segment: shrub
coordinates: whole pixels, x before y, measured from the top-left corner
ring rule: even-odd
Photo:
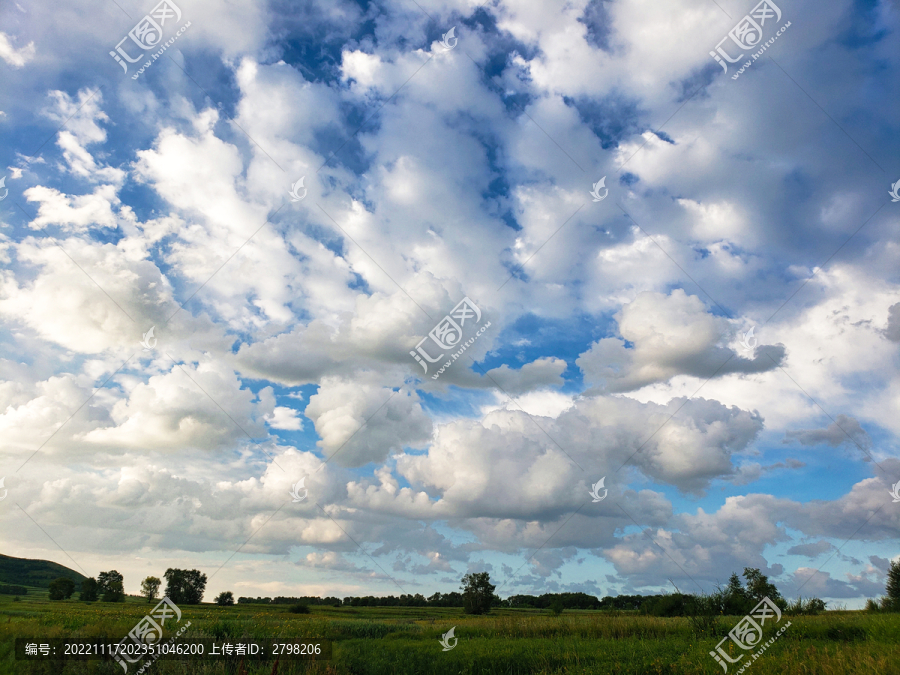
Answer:
[[[310,613],[308,606],[301,604],[294,604],[289,607],[288,610],[290,613],[299,614],[306,614]]]
[[[805,601],[802,597],[798,597],[795,601],[787,603],[784,612],[789,615],[816,615],[824,611],[827,603],[818,598],[807,598]]]
[[[230,591],[224,591],[218,595],[215,600],[216,604],[222,606],[231,606],[235,604],[234,599],[233,593]]]

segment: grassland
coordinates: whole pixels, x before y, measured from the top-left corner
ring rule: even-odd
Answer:
[[[712,635],[696,635],[686,619],[646,617],[626,612],[568,611],[559,616],[534,610],[496,610],[484,617],[467,617],[458,609],[311,607],[310,614],[290,614],[284,606],[247,605],[221,608],[213,605],[185,606],[182,621],[192,621],[185,638],[325,638],[335,640],[332,661],[279,663],[277,674],[367,675],[412,674],[433,675],[618,674],[708,674],[724,672],[708,654],[740,617],[720,617]],[[793,624],[746,672],[773,675],[900,674],[900,615],[829,611],[819,616],[784,618]],[[29,668],[13,658],[14,638],[90,638],[125,635],[148,610],[147,603],[133,597],[123,604],[48,601],[45,590],[35,589],[16,603],[11,596],[0,596],[0,674],[43,673],[119,675],[123,670],[115,663],[71,661],[64,667]],[[259,675],[273,673],[273,664],[249,666],[236,659],[232,662],[156,661],[150,674]],[[455,625],[458,644],[452,651],[442,652],[439,637]]]

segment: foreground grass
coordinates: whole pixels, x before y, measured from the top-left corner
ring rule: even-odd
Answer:
[[[332,661],[278,663],[277,674],[354,675],[432,674],[439,675],[538,675],[615,673],[626,674],[708,674],[724,672],[708,654],[740,617],[722,617],[711,635],[696,636],[685,619],[645,617],[626,612],[567,611],[560,616],[529,610],[496,610],[486,617],[467,617],[458,609],[312,607],[308,615],[289,614],[286,607],[254,605],[225,608],[205,605],[184,608],[183,622],[193,622],[184,637],[229,639],[285,637],[334,639]],[[830,612],[816,617],[785,617],[793,624],[746,672],[774,675],[900,674],[900,615]],[[0,675],[24,673],[100,674],[123,673],[115,663],[69,661],[63,670],[53,666],[29,669],[13,658],[14,638],[94,638],[104,636],[124,636],[147,611],[148,604],[132,597],[125,604],[50,602],[44,593],[29,594],[19,602],[0,595]],[[159,674],[256,675],[273,673],[273,664],[247,665],[237,658],[232,662],[158,661],[149,672]],[[455,649],[443,653],[438,639],[454,625],[459,642]]]

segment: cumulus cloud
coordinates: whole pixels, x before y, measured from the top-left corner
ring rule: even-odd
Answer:
[[[418,395],[413,391],[403,388],[396,392],[388,388],[326,376],[315,395],[311,396],[305,413],[313,422],[322,440],[318,443],[328,457],[334,457],[337,463],[344,466],[359,466],[372,462],[382,462],[390,453],[399,451],[406,447],[422,447],[431,437],[432,425],[431,420],[422,409]]]
[[[676,288],[670,295],[646,292],[640,294],[616,315],[620,338],[602,338],[576,360],[587,382],[596,384],[606,391],[615,392],[632,391],[654,383],[665,382],[680,374],[706,379],[736,373],[759,373],[773,369],[784,359],[785,349],[781,346],[759,346],[752,360],[721,344],[732,335],[728,321],[710,314],[699,298]]]
[[[53,134],[37,159],[21,146],[11,178],[26,180],[25,197],[37,214],[5,214],[0,242],[0,312],[9,329],[0,336],[0,420],[6,456],[24,457],[51,438],[14,482],[31,514],[72,546],[181,565],[239,547],[259,559],[229,562],[238,583],[283,574],[274,556],[295,556],[315,587],[346,574],[348,589],[390,580],[358,551],[357,541],[396,575],[421,574],[455,586],[463,569],[516,571],[523,548],[542,548],[516,583],[602,591],[593,581],[567,583],[562,572],[587,559],[585,575],[623,589],[715,583],[748,565],[781,575],[770,550],[813,556],[854,535],[866,546],[896,540],[896,512],[882,508],[899,471],[889,455],[897,430],[898,262],[892,216],[868,208],[885,193],[858,147],[889,148],[894,108],[871,103],[858,85],[898,62],[889,39],[860,50],[833,37],[846,29],[847,1],[815,7],[785,64],[856,141],[852,143],[816,108],[797,107],[795,82],[761,63],[734,88],[698,44],[715,44],[733,24],[715,5],[581,2],[562,5],[509,3],[480,8],[491,20],[469,21],[475,5],[385,12],[344,2],[310,3],[302,21],[251,5],[207,12],[172,56],[153,66],[164,87],[39,90],[34,82],[61,82],[57,65],[75,58],[90,71],[116,67],[103,50],[72,48],[105,42],[110,25],[129,30],[124,18],[74,24],[57,11],[35,5],[22,15],[23,35],[45,35],[39,49],[0,33],[0,52],[16,96],[2,119],[12,147],[32,135],[31,116]],[[839,446],[848,437],[885,455],[874,476],[844,487],[846,471],[832,472],[822,490],[839,498],[794,502],[787,490],[812,476],[778,441]],[[465,295],[475,300],[493,325],[437,382],[424,375],[408,351]],[[802,568],[783,577],[838,598],[871,593],[886,559],[869,555],[869,565],[834,556],[844,567],[825,576]],[[187,58],[213,64],[205,100],[176,64]],[[442,51],[435,39],[433,21],[458,24],[461,49]],[[689,513],[681,500],[721,485],[730,492]],[[754,324],[761,344],[750,354],[739,349],[737,335]],[[592,203],[587,190],[605,174],[611,199]],[[589,486],[604,475],[611,498],[590,503]],[[824,53],[837,64],[824,87],[814,66]],[[303,175],[309,192],[302,202],[288,202],[287,189]],[[24,528],[12,528],[24,554],[41,549]],[[288,490],[303,477],[311,499],[294,504]],[[838,421],[824,428],[806,390]],[[798,481],[765,481],[737,496],[733,491],[785,471]],[[146,352],[138,342],[152,325],[161,344]],[[306,400],[307,424],[281,397]],[[270,432],[290,438],[298,448],[280,447]],[[319,49],[281,52],[314,39]],[[663,492],[683,492],[674,505]]]

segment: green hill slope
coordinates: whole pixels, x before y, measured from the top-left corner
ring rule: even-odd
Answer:
[[[0,554],[0,584],[19,585],[46,588],[52,580],[61,577],[71,578],[77,585],[87,577],[62,565],[47,560],[24,559],[12,557]]]

